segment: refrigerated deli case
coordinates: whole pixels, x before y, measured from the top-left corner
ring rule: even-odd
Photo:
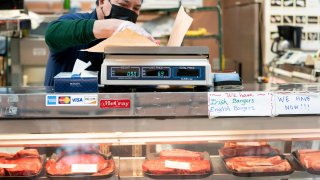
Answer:
[[[0,89],[1,105],[0,134],[0,151],[16,153],[17,149],[37,149],[43,158],[42,172],[29,179],[159,179],[224,179],[301,179],[320,178],[316,173],[312,174],[304,169],[295,158],[292,153],[304,149],[320,149],[320,117],[315,113],[304,115],[289,115],[218,117],[208,118],[208,92],[179,91],[163,92],[136,92],[114,93],[80,94],[72,94],[54,93],[50,87],[35,87],[17,88],[9,87]],[[276,149],[280,156],[288,161],[292,169],[284,173],[237,173],[227,168],[226,160],[220,150],[238,143],[243,143],[247,146],[254,146],[258,143],[267,144]],[[96,148],[104,158],[112,158],[114,165],[114,170],[110,176],[95,176],[82,173],[76,177],[71,174],[64,176],[50,176],[47,171],[46,163],[62,149]],[[149,174],[143,171],[142,166],[147,158],[154,158],[160,152],[171,149],[188,150],[195,152],[199,152],[210,161],[210,172],[200,175],[181,174],[167,175]],[[243,91],[258,92],[312,92],[314,96],[320,92],[320,86],[316,84],[292,84],[290,85],[245,85]],[[91,167],[80,167],[80,169],[92,169]],[[21,176],[11,178],[22,179]],[[267,166],[265,163],[260,166]],[[0,168],[4,165],[0,163]]]

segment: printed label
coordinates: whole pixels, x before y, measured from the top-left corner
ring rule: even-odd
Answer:
[[[4,168],[7,169],[13,168],[17,166],[17,164],[0,164],[0,168]]]
[[[47,95],[46,98],[46,106],[97,106],[98,104],[98,97],[97,95],[93,95],[89,94],[91,95]]]
[[[122,109],[129,109],[131,107],[131,103],[129,99],[122,99],[120,100],[100,100],[100,108],[108,108],[119,109],[117,108]]]
[[[165,167],[167,168],[180,169],[184,170],[188,170],[192,169],[189,167],[191,167],[190,163],[182,162],[173,161],[165,160]]]
[[[97,164],[72,164],[71,167],[71,171],[75,173],[96,173],[97,171]]]

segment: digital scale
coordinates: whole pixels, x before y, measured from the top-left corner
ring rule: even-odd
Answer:
[[[140,85],[156,85],[191,86],[213,86],[211,68],[208,60],[209,56],[209,49],[206,47],[108,47],[105,51],[105,58],[101,68],[101,85],[131,85],[135,86]]]

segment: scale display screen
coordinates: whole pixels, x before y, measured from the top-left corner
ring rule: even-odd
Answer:
[[[206,66],[107,66],[107,80],[125,80],[146,81],[198,81],[205,80],[206,76]]]
[[[200,72],[199,69],[177,69],[177,76],[182,77],[196,77],[200,76]]]
[[[170,68],[163,67],[159,68],[155,68],[151,67],[152,68],[143,68],[142,75],[143,73],[143,77],[153,77],[162,78],[169,77],[170,75]]]
[[[127,68],[117,67],[119,68],[114,67],[113,69],[112,67],[112,76],[115,77],[139,77],[139,68],[135,68],[129,67],[131,68]]]

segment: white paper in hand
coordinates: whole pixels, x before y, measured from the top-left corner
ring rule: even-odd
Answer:
[[[192,23],[193,19],[185,12],[183,7],[181,6],[178,13],[174,24],[173,29],[170,36],[167,46],[181,46],[181,45],[183,41],[184,37]]]
[[[79,59],[77,59],[73,68],[72,73],[73,74],[79,74],[83,72],[84,70],[90,66],[91,66],[92,63],[90,61],[87,63],[83,61],[82,61]]]

